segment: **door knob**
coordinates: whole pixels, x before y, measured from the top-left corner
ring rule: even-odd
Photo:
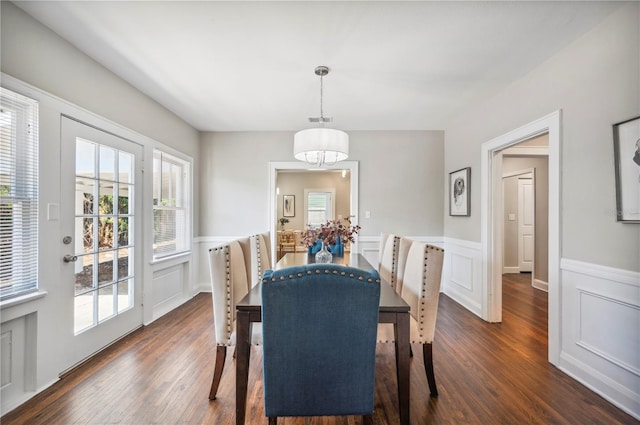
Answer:
[[[73,262],[77,261],[78,257],[74,255],[73,255],[68,254],[63,257],[63,261],[66,263]]]

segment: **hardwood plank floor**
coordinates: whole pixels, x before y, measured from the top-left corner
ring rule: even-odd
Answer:
[[[530,287],[528,275],[505,275],[503,282],[503,324],[489,324],[476,317],[446,296],[441,296],[435,341],[433,346],[435,370],[439,393],[438,399],[430,399],[421,354],[411,360],[411,424],[636,424],[640,423],[547,363],[547,294]],[[131,334],[64,376],[59,382],[0,419],[2,424],[235,424],[235,375],[232,355],[228,355],[217,400],[209,402],[208,397],[214,361],[214,342],[210,294],[200,294],[192,300],[148,326]],[[378,345],[377,356],[374,424],[399,424],[393,345]],[[253,347],[251,356],[247,424],[267,424],[263,408],[261,348]],[[282,425],[360,425],[360,417],[333,418],[287,418],[278,422]],[[413,346],[414,353],[421,353],[419,346]]]

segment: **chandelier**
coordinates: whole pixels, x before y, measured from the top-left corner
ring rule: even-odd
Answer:
[[[323,77],[329,73],[329,68],[325,66],[319,66],[315,68],[315,74],[320,76],[320,117],[314,118],[309,118],[309,122],[319,122],[319,127],[302,130],[297,132],[294,136],[294,157],[298,160],[303,161],[317,166],[328,165],[333,165],[338,162],[348,158],[349,144],[349,138],[348,134],[340,130],[324,127],[324,124],[333,120],[329,117],[324,117],[323,112]]]

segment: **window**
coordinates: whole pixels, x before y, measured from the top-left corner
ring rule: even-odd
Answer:
[[[310,227],[316,227],[327,222],[329,220],[333,219],[334,215],[334,210],[332,201],[335,191],[336,190],[328,191],[305,190],[305,205],[307,222]]]
[[[153,257],[156,259],[188,251],[190,247],[189,223],[190,211],[190,166],[188,162],[158,150],[154,150],[153,173],[153,216],[154,224]]]
[[[37,290],[38,238],[38,105],[36,101],[25,97],[4,88],[0,88],[0,274],[0,300],[4,300]]]

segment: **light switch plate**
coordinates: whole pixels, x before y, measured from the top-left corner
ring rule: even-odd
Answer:
[[[47,220],[50,221],[58,221],[60,218],[60,207],[58,203],[48,203],[47,206]]]

